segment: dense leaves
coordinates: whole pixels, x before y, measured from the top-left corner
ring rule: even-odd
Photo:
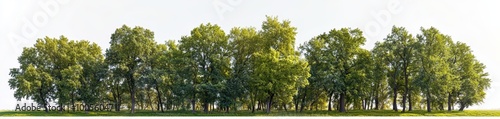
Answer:
[[[421,27],[421,33],[414,36],[403,27],[394,26],[391,32],[371,50],[361,48],[366,40],[361,29],[346,28],[334,29],[316,36],[297,47],[295,45],[297,30],[289,20],[280,21],[277,17],[267,16],[260,29],[249,27],[234,27],[227,33],[218,25],[209,23],[200,25],[178,41],[170,40],[162,44],[156,42],[152,31],[142,27],[131,27],[124,25],[116,30],[111,36],[110,47],[104,51],[96,44],[83,40],[77,41],[69,40],[65,37],[38,39],[34,46],[25,48],[18,59],[20,67],[10,69],[9,87],[15,90],[14,97],[18,99],[30,99],[44,107],[51,103],[70,108],[76,104],[86,104],[109,103],[114,104],[113,110],[129,109],[132,114],[136,109],[153,111],[178,110],[196,112],[201,109],[206,113],[213,111],[249,110],[253,112],[263,110],[269,114],[271,110],[286,111],[293,108],[297,113],[306,110],[337,110],[342,113],[351,110],[392,109],[396,111],[401,107],[403,113],[414,109],[442,110],[447,106],[449,112],[456,107],[461,111],[470,106],[481,103],[491,82],[484,70],[486,66],[476,59],[471,49],[465,43],[453,41],[451,37],[432,27],[427,29]]]

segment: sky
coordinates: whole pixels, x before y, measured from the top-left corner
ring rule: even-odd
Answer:
[[[291,20],[291,25],[297,27],[296,46],[324,32],[345,27],[358,28],[363,31],[367,41],[363,47],[369,50],[373,48],[375,42],[383,40],[391,30],[392,26],[402,26],[415,36],[420,33],[420,27],[427,28],[432,26],[440,30],[440,32],[451,36],[454,41],[464,42],[470,46],[477,59],[487,66],[486,71],[490,73],[491,85],[482,104],[470,107],[470,109],[500,109],[500,101],[497,101],[500,88],[500,57],[497,52],[500,51],[500,35],[496,35],[500,32],[500,9],[499,5],[500,1],[474,0],[373,0],[140,0],[82,0],[78,1],[68,0],[0,0],[0,106],[0,110],[13,110],[17,104],[27,102],[16,100],[13,95],[14,91],[8,86],[9,74],[9,68],[20,67],[17,58],[21,54],[23,47],[32,47],[37,38],[65,36],[73,40],[88,40],[96,43],[104,49],[108,48],[111,35],[115,30],[125,24],[129,26],[140,26],[152,30],[155,34],[155,40],[159,43],[163,43],[168,40],[178,40],[183,36],[188,35],[192,29],[203,23],[217,24],[227,33],[234,27],[254,27],[259,29],[266,16],[276,16],[281,20]]]

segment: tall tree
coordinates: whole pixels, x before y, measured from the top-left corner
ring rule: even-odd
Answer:
[[[448,92],[448,111],[450,111],[454,103],[459,103],[459,111],[463,111],[467,107],[482,102],[485,96],[485,89],[489,88],[490,84],[490,79],[487,79],[488,73],[484,72],[485,65],[476,60],[469,46],[464,43],[460,42],[455,42],[451,47],[451,55],[449,62],[454,78],[455,78],[453,88],[451,92]]]
[[[139,73],[144,69],[144,63],[147,58],[151,53],[156,43],[154,40],[154,33],[147,29],[138,26],[133,28],[124,25],[120,28],[116,29],[115,33],[112,34],[110,44],[111,44],[110,48],[106,50],[106,58],[111,66],[120,69],[120,73],[124,76],[125,80],[128,85],[128,90],[130,94],[131,104],[131,113],[135,113],[136,99],[137,82],[142,74]]]
[[[229,76],[230,64],[229,60],[228,38],[220,27],[209,23],[205,25],[203,24],[196,28],[191,31],[191,36],[186,36],[181,39],[181,43],[180,47],[187,55],[193,62],[194,67],[198,67],[198,75],[200,79],[199,85],[194,87],[199,88],[199,92],[200,98],[203,104],[204,112],[208,112],[209,104],[215,102],[221,86],[223,81],[227,80]]]
[[[227,81],[223,91],[226,98],[225,102],[223,106],[228,106],[236,103],[237,98],[243,99],[247,95],[252,95],[256,91],[249,87],[247,82],[251,79],[251,69],[250,71],[251,65],[250,59],[253,53],[254,53],[259,49],[258,40],[259,37],[255,28],[242,28],[236,27],[231,30],[229,36],[230,44],[229,46],[231,50],[232,69],[231,78]],[[252,109],[254,112],[254,101],[251,101]]]
[[[266,94],[267,98],[267,103],[266,112],[270,113],[272,106],[273,99],[276,97],[287,101],[291,101],[293,95],[297,94],[297,86],[302,87],[308,84],[307,79],[310,76],[309,71],[309,67],[307,67],[307,62],[299,59],[299,53],[294,48],[296,28],[291,26],[289,21],[278,22],[277,17],[273,17],[267,16],[267,20],[262,23],[262,31],[259,32],[261,45],[260,50],[253,54],[252,61],[252,67],[254,80],[249,81],[249,85],[256,88]]]
[[[103,57],[100,51],[101,51],[100,47],[93,43],[86,41],[71,41],[62,35],[59,39],[46,37],[43,39],[38,39],[34,47],[24,49],[23,53],[18,59],[21,65],[20,68],[13,68],[10,73],[12,77],[9,81],[10,87],[16,90],[15,96],[18,100],[24,97],[28,98],[30,97],[36,102],[46,107],[50,100],[56,100],[60,107],[65,106],[63,105],[70,102],[74,105],[75,100],[81,101],[87,104],[92,103],[99,97],[96,90],[100,89],[99,80],[103,76],[99,74]],[[89,89],[89,83],[95,87]],[[58,109],[62,112],[62,108]]]
[[[409,67],[413,65],[410,64],[413,62],[415,49],[414,46],[416,42],[412,35],[407,32],[404,27],[399,27],[393,26],[392,31],[384,40],[385,44],[388,45],[390,56],[394,57],[391,62],[395,62],[400,63],[401,73],[400,75],[403,76],[404,80],[404,92],[402,96],[402,108],[403,106],[402,112],[406,112],[406,101],[411,98],[410,87],[410,83],[409,79],[410,75]],[[412,110],[411,101],[411,99],[409,105],[409,110],[411,111]]]
[[[383,103],[386,99],[384,95],[388,95],[384,92],[386,92],[386,88],[388,87],[388,82],[387,77],[389,69],[388,64],[389,64],[385,59],[388,54],[384,48],[383,43],[379,42],[376,42],[375,46],[372,50],[372,58],[374,62],[373,70],[372,72],[374,89],[373,90],[375,91],[374,98],[375,108],[376,110],[381,109],[383,109]]]
[[[418,41],[418,53],[419,61],[421,65],[419,75],[420,78],[417,82],[417,84],[421,89],[424,93],[426,97],[427,109],[428,112],[431,112],[431,102],[433,96],[441,92],[447,92],[450,88],[447,86],[441,84],[448,84],[450,78],[449,67],[447,63],[446,64],[448,53],[447,44],[451,40],[449,36],[441,34],[436,28],[432,27],[428,29],[421,28],[422,34],[417,35]]]
[[[326,62],[330,63],[333,70],[331,77],[334,83],[333,90],[339,94],[339,112],[346,112],[346,97],[350,90],[347,90],[356,83],[354,79],[356,74],[361,72],[356,72],[356,68],[359,63],[360,60],[363,60],[361,55],[367,51],[360,47],[366,41],[362,34],[362,31],[358,29],[343,28],[339,30],[334,29],[329,32],[325,35],[324,39],[327,44],[326,52],[328,58]]]
[[[332,104],[333,100],[332,99],[334,92],[332,88],[334,83],[332,80],[333,72],[333,67],[331,63],[328,63],[328,60],[333,59],[331,55],[327,55],[326,48],[327,47],[326,40],[326,34],[323,34],[314,38],[313,38],[299,47],[307,60],[310,67],[310,71],[311,77],[308,78],[309,85],[305,88],[302,89],[300,94],[302,99],[302,101],[299,100],[300,97],[298,97],[296,105],[298,109],[298,103],[301,102],[303,108],[306,101],[306,98],[310,92],[315,91],[326,91],[328,99],[328,111],[332,111]],[[309,95],[310,98],[313,95]]]

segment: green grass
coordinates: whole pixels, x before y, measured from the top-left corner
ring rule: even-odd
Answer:
[[[462,112],[456,111],[449,112],[445,111],[436,111],[429,113],[423,110],[418,110],[404,113],[391,111],[392,110],[371,110],[367,111],[359,110],[350,110],[345,113],[341,113],[334,111],[306,111],[299,113],[292,111],[284,112],[286,111],[274,111],[269,114],[264,113],[266,112],[258,111],[252,113],[249,111],[240,111],[236,112],[232,111],[230,113],[220,112],[211,112],[207,113],[199,112],[193,114],[191,111],[167,111],[163,113],[159,112],[152,112],[148,110],[138,111],[132,115],[127,111],[116,112],[112,111],[110,112],[106,111],[98,112],[90,112],[87,114],[84,112],[50,112],[46,113],[42,111],[29,112],[9,111],[0,111],[0,116],[500,116],[500,110],[467,110]]]

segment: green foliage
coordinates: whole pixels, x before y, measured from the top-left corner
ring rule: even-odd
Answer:
[[[23,53],[18,59],[21,65],[21,68],[13,68],[10,73],[12,77],[9,81],[11,89],[16,89],[15,97],[19,100],[24,97],[33,99],[36,102],[45,106],[52,100],[57,100],[58,105],[64,105],[70,102],[74,103],[74,100],[82,101],[85,103],[92,103],[96,101],[96,97],[99,97],[100,92],[98,92],[99,88],[89,88],[92,86],[100,87],[101,83],[100,84],[101,75],[98,75],[103,67],[99,67],[103,60],[100,47],[93,43],[86,41],[69,41],[66,37],[62,36],[59,39],[47,37],[43,39],[38,39],[34,47],[24,49]]]
[[[138,26],[133,28],[124,25],[116,30],[111,36],[110,46],[102,55],[102,49],[96,44],[84,40],[78,41],[69,40],[65,37],[40,39],[31,47],[24,48],[18,59],[20,67],[10,69],[9,87],[15,90],[14,98],[19,99],[31,99],[44,106],[53,102],[63,106],[71,106],[75,104],[114,103],[116,112],[90,112],[90,115],[121,115],[120,109],[126,107],[133,114],[136,109],[140,110],[137,115],[290,115],[342,115],[346,116],[357,115],[396,115],[400,116],[413,115],[468,115],[468,112],[455,112],[450,110],[458,105],[459,111],[483,101],[491,81],[484,70],[486,66],[477,60],[467,44],[453,41],[450,36],[443,34],[433,27],[427,29],[421,28],[421,33],[414,37],[403,27],[393,27],[391,33],[381,42],[377,42],[371,51],[361,48],[366,41],[361,30],[348,28],[334,29],[316,36],[299,46],[300,52],[295,47],[295,36],[298,30],[287,20],[281,21],[276,17],[267,16],[259,31],[252,27],[233,27],[228,35],[217,25],[208,23],[200,25],[178,41],[170,40],[162,44],[156,44],[153,31]],[[404,113],[408,104],[408,112],[403,114],[386,110],[392,103],[393,111],[402,105]],[[421,109],[444,111],[445,104],[450,112],[425,113]],[[334,109],[344,113],[320,111],[316,112],[312,109],[330,111]],[[146,113],[149,109],[168,113]],[[203,109],[204,114],[188,114],[189,110],[194,113]],[[233,109],[235,113],[219,113]],[[295,108],[294,112],[288,112],[288,108]],[[373,109],[381,111],[359,111]],[[254,110],[265,110],[266,114]],[[77,112],[67,114],[81,114]]]
[[[131,101],[131,113],[134,113],[136,100],[135,99],[135,95],[138,81],[141,76],[140,72],[145,68],[147,59],[151,56],[153,49],[156,43],[154,40],[154,33],[147,29],[141,27],[137,27],[131,28],[125,25],[120,28],[116,29],[115,33],[112,34],[110,44],[110,48],[106,50],[106,59],[111,70],[115,70],[114,74],[120,76],[113,79],[117,79],[124,78],[127,84],[130,95]]]

